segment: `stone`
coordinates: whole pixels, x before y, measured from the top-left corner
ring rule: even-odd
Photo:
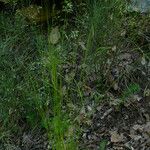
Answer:
[[[22,16],[32,23],[36,23],[48,21],[46,20],[52,17],[54,17],[56,12],[48,11],[45,10],[45,8],[44,10],[42,6],[32,5],[29,6],[24,8],[22,8],[17,10],[16,12],[16,16],[20,16],[18,15]]]
[[[150,0],[132,0],[129,6],[129,10],[143,13],[147,13],[150,12]]]

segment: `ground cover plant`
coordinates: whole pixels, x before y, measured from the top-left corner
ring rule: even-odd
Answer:
[[[26,1],[15,1],[12,3],[4,3],[0,1],[3,6],[0,12],[0,149],[5,150],[46,150],[50,149],[63,150],[90,149],[98,149],[102,150],[109,149],[139,149],[148,149],[149,145],[149,129],[150,125],[149,114],[150,103],[149,102],[150,94],[149,85],[150,77],[149,70],[150,64],[149,60],[150,52],[149,34],[150,28],[150,18],[149,13],[143,13],[128,10],[129,2],[118,0],[106,0],[102,1],[98,0],[78,1],[65,0],[57,3],[52,2],[51,6],[47,5],[46,1],[37,2],[28,0]]]

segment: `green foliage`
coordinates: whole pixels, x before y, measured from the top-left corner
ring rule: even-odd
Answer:
[[[100,145],[99,150],[106,150],[107,141],[106,140],[102,140],[100,143]]]
[[[89,34],[88,41],[87,45],[95,44],[104,44],[100,46],[107,46],[112,43],[108,43],[108,39],[113,40],[113,45],[114,43],[115,45],[114,41],[115,43],[117,39],[117,34],[120,29],[121,25],[122,16],[124,9],[125,5],[126,4],[119,0],[109,0],[103,1],[93,0],[95,1],[90,1],[89,5],[89,10],[90,14],[89,19]],[[88,45],[89,49],[91,46],[89,47]],[[91,41],[91,44],[90,43]]]
[[[130,84],[127,88],[127,89],[124,90],[122,94],[122,97],[123,101],[134,94],[138,93],[140,91],[140,87],[139,84],[133,83],[134,84]]]
[[[124,48],[124,41],[121,36],[125,18],[125,8],[126,4],[120,0],[107,0],[103,1],[95,0],[90,0],[83,5],[81,5],[82,8],[79,12],[80,16],[77,15],[75,19],[71,14],[75,8],[72,1],[66,0],[61,11],[64,13],[63,19],[61,15],[56,18],[52,18],[52,24],[32,25],[27,22],[25,18],[15,17],[13,14],[9,16],[4,13],[0,13],[0,80],[0,122],[3,124],[0,127],[0,140],[5,141],[11,134],[18,135],[22,128],[21,122],[27,126],[29,126],[29,129],[36,128],[44,129],[50,142],[52,140],[52,148],[58,150],[64,150],[77,149],[78,147],[76,140],[78,137],[74,134],[83,130],[79,126],[75,124],[75,118],[78,114],[80,107],[87,103],[92,103],[91,101],[98,103],[105,98],[105,95],[109,90],[112,85],[108,82],[113,63],[117,62],[116,56],[121,48]],[[126,89],[121,92],[121,98],[123,102],[135,93],[140,92],[140,84],[132,82]],[[136,23],[136,19],[131,17],[134,20],[130,20],[129,29],[130,34],[127,40],[135,40],[139,36],[136,32],[138,27]],[[61,24],[57,27],[59,35],[59,38],[54,41],[50,40],[51,30],[56,24]],[[102,140],[100,144],[100,149],[102,150],[106,149],[107,141]],[[122,74],[117,78],[126,78],[125,73]],[[68,109],[68,105],[73,104],[72,109]],[[62,19],[65,24],[62,25]],[[61,22],[57,22],[60,18]]]

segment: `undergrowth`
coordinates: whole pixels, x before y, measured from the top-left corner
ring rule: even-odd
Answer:
[[[0,143],[6,150],[8,145],[14,145],[18,138],[13,139],[14,136],[19,138],[27,130],[39,129],[47,134],[48,149],[67,150],[78,149],[79,144],[83,144],[78,140],[81,135],[82,129],[81,125],[84,120],[79,114],[85,104],[98,103],[102,102],[107,96],[109,92],[114,91],[116,85],[120,87],[116,89],[115,93],[124,100],[135,92],[139,91],[139,84],[133,69],[132,71],[126,70],[119,70],[119,74],[113,74],[113,68],[116,68],[118,64],[117,56],[121,53],[123,48],[131,49],[138,52],[148,61],[149,57],[149,51],[143,50],[149,48],[148,42],[142,46],[138,45],[139,41],[145,42],[143,34],[148,34],[149,28],[145,29],[148,23],[145,18],[137,26],[135,17],[139,18],[137,14],[133,14],[128,17],[128,13],[126,9],[126,4],[120,0],[92,1],[89,0],[87,3],[81,3],[77,8],[69,7],[71,2],[67,1],[69,4],[63,7],[65,14],[70,13],[60,20],[65,23],[58,26],[61,34],[61,38],[57,44],[51,44],[48,40],[52,27],[58,24],[59,17],[52,19],[48,25],[42,25],[47,29],[41,30],[40,25],[33,25],[27,22],[25,18],[21,18],[6,12],[1,12],[0,17],[0,106]],[[74,22],[71,22],[72,10],[69,9],[77,9],[78,13],[74,17]],[[140,25],[142,24],[139,37],[137,33]],[[104,141],[100,147],[105,147]],[[128,26],[125,21],[129,21]],[[20,142],[17,146],[20,146]]]

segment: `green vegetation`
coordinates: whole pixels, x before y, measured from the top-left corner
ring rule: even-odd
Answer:
[[[121,0],[107,0],[105,1],[91,0],[85,3],[81,3],[76,6],[70,1],[66,1],[59,13],[48,20],[42,23],[33,24],[23,16],[17,15],[15,9],[20,8],[19,2],[12,6],[14,10],[10,13],[7,9],[0,12],[0,149],[9,149],[8,146],[12,145],[16,146],[21,146],[19,142],[15,145],[16,141],[21,137],[24,132],[40,130],[40,133],[46,133],[48,144],[47,149],[66,150],[73,150],[78,149],[81,144],[79,139],[82,133],[82,129],[81,124],[86,125],[87,122],[82,118],[81,111],[84,106],[88,103],[94,103],[96,105],[112,98],[107,95],[114,92],[116,97],[121,97],[121,102],[136,92],[140,92],[140,85],[143,89],[142,79],[147,80],[139,73],[135,74],[137,70],[141,70],[140,64],[143,57],[148,64],[149,56],[149,44],[147,39],[148,25],[150,18],[148,15],[142,15],[137,13],[127,12],[125,3]],[[123,61],[129,57],[123,54],[125,49],[127,54],[129,51],[133,53],[139,54],[138,58],[135,62],[128,65],[131,60]],[[101,149],[105,149],[107,142],[103,140],[100,144]],[[52,30],[57,26],[57,30],[52,35]],[[118,70],[113,74],[113,70]],[[25,4],[22,1],[22,6]],[[137,18],[140,18],[139,23]]]

